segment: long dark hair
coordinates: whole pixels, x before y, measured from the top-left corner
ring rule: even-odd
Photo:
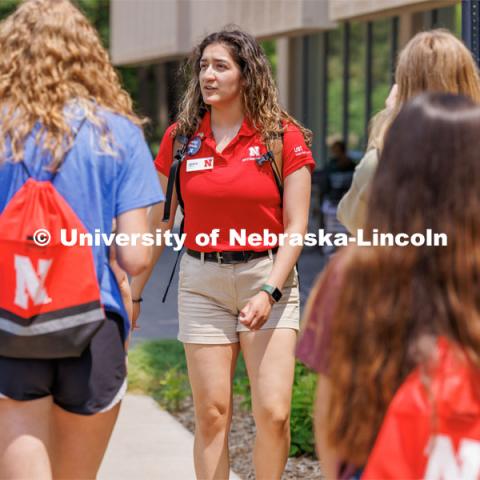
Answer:
[[[312,137],[312,132],[304,127],[286,112],[279,104],[278,93],[266,55],[254,37],[235,26],[229,26],[204,38],[194,49],[185,68],[185,75],[189,77],[189,81],[186,92],[182,99],[177,118],[177,126],[172,135],[180,134],[189,136],[194,133],[208,108],[203,101],[199,83],[200,63],[204,51],[207,46],[214,44],[222,44],[227,48],[235,63],[239,66],[244,84],[242,91],[242,103],[245,115],[266,142],[279,133],[281,120],[294,124],[302,131],[307,145],[311,145]]]
[[[479,366],[480,337],[480,108],[466,97],[447,94],[424,94],[405,104],[387,133],[378,169],[371,192],[367,231],[377,228],[380,233],[390,232],[412,234],[430,229],[434,232],[447,234],[448,246],[397,247],[355,247],[346,252],[342,289],[335,312],[330,353],[332,392],[328,422],[329,438],[341,457],[357,465],[365,463],[389,403],[406,376],[418,365],[424,367],[432,356],[436,338],[442,336],[464,349],[472,362]]]

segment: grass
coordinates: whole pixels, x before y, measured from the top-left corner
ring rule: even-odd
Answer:
[[[163,340],[159,341],[147,341],[139,344],[129,352],[129,390],[136,392],[150,393],[155,384],[156,380],[165,372],[173,368],[177,368],[179,372],[186,374],[187,370],[185,357],[182,344],[175,340]]]

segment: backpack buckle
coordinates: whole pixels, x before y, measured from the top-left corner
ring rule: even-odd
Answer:
[[[271,150],[268,150],[266,153],[259,158],[255,160],[258,165],[261,166],[266,162],[268,161],[272,161],[273,157],[273,154]]]

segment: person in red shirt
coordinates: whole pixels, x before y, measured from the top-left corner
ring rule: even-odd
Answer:
[[[480,148],[480,107],[466,97],[449,94],[432,93],[421,95],[406,103],[388,130],[372,189],[365,234],[370,236],[373,229],[394,235],[426,234],[427,229],[444,236],[438,245],[351,246],[336,254],[317,283],[306,307],[306,321],[297,350],[298,358],[319,373],[315,418],[317,448],[325,478],[405,479],[478,478],[480,471],[480,327],[480,269],[478,215],[480,200],[480,166],[476,153]]]
[[[299,290],[295,268],[302,246],[278,241],[278,234],[306,234],[311,178],[314,161],[308,146],[311,142],[311,132],[303,127],[281,108],[267,58],[253,37],[234,28],[210,34],[195,48],[190,63],[193,74],[180,106],[177,121],[165,133],[155,162],[162,185],[167,186],[175,137],[182,134],[189,139],[185,158],[180,167],[180,188],[185,207],[186,252],[181,259],[179,289],[179,340],[184,342],[196,413],[195,466],[198,479],[228,478],[229,466],[227,441],[232,409],[232,379],[238,354],[242,350],[251,384],[253,409],[257,430],[254,459],[257,478],[280,478],[289,453],[289,417],[294,368],[294,353],[299,320]],[[265,156],[272,142],[283,137],[283,196],[276,184],[273,165]],[[163,208],[153,208],[151,217],[153,228],[171,229],[178,202],[172,201],[170,223],[161,223]],[[149,273],[133,279],[132,286],[133,299],[138,301]],[[156,247],[154,262],[159,258],[164,247]],[[213,233],[207,243],[198,238]]]
[[[441,337],[436,344],[436,359],[429,371],[429,383],[426,385],[424,368],[416,368],[397,391],[390,405],[362,476],[362,480],[391,479],[412,479],[423,478],[431,480],[480,478],[480,370],[477,362],[472,362],[471,354]]]

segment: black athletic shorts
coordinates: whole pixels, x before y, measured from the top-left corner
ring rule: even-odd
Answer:
[[[90,344],[80,357],[48,360],[8,358],[0,356],[0,402],[2,397],[23,401],[33,400],[52,395],[54,403],[69,412],[84,415],[90,415],[109,410],[123,398],[126,388],[126,357],[123,334],[123,318],[111,312],[106,312],[107,318],[92,340]]]

